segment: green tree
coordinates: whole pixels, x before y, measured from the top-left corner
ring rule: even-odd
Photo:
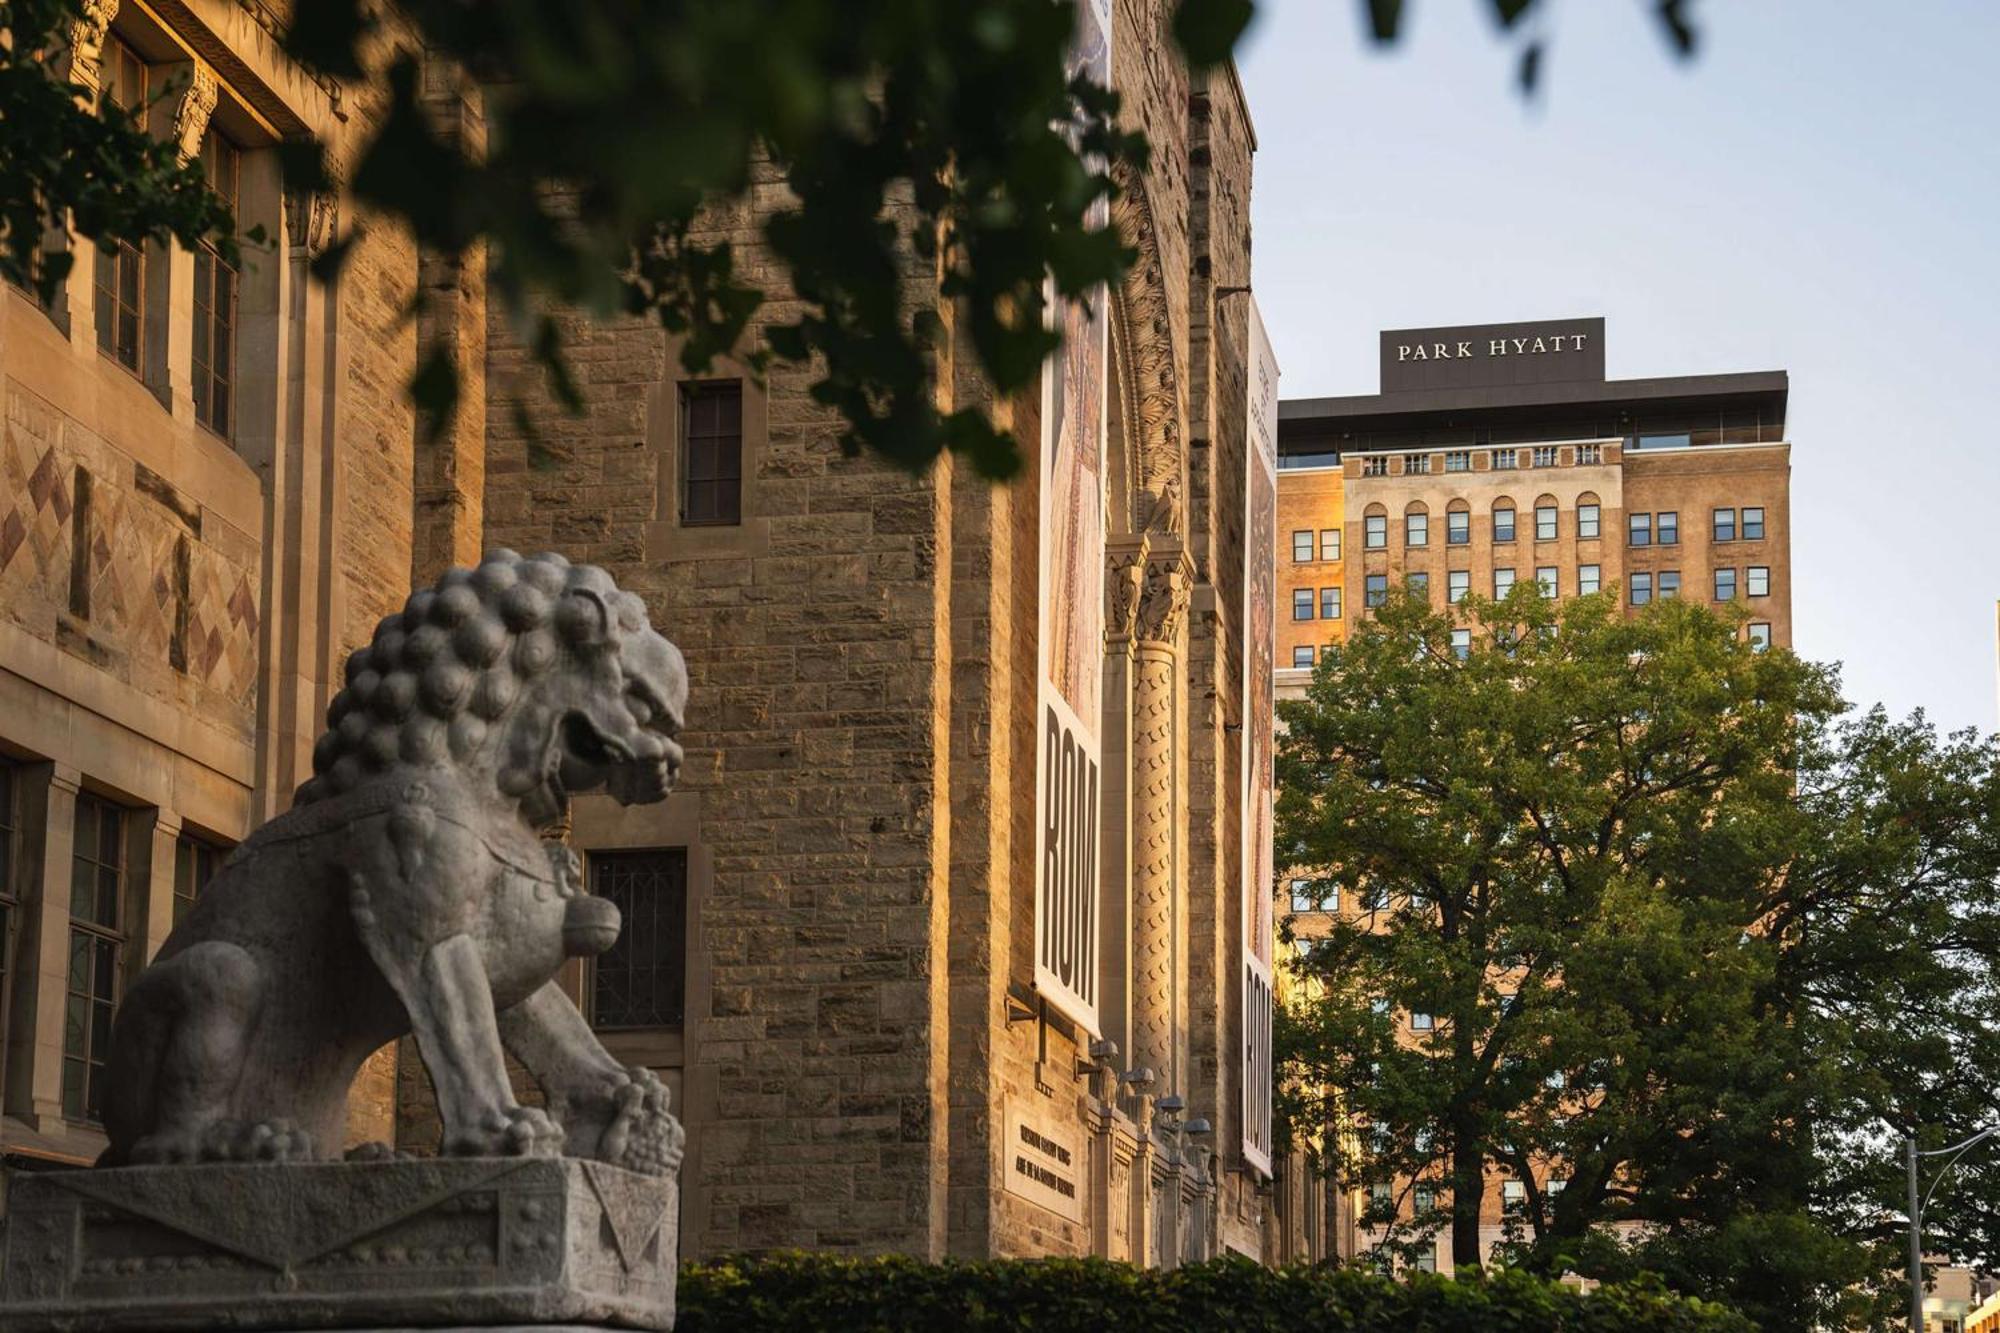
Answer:
[[[1042,316],[1045,279],[1064,298],[1083,298],[1123,275],[1133,254],[1095,219],[1121,168],[1145,163],[1146,138],[1118,121],[1116,96],[1066,72],[1075,0],[319,0],[293,5],[286,49],[308,67],[342,79],[384,82],[387,114],[340,174],[369,212],[450,258],[484,245],[492,289],[523,327],[558,399],[581,409],[551,309],[650,315],[678,337],[693,372],[761,326],[750,356],[814,364],[817,396],[847,421],[843,444],[919,469],[944,450],[961,451],[981,474],[1004,478],[1021,466],[1019,444],[977,410],[939,413],[929,378],[948,305],[998,394],[1032,386],[1057,338]],[[0,276],[52,291],[70,262],[60,251],[38,269],[36,243],[66,225],[97,242],[193,242],[225,225],[196,168],[75,95],[54,55],[82,0],[0,0]],[[788,269],[796,298],[776,312],[701,218],[744,200],[764,163],[781,171],[790,202],[765,216],[762,239]],[[1252,15],[1252,0],[1175,0],[1172,35],[1196,67],[1225,61]],[[485,89],[483,148],[439,134],[421,101],[425,61],[467,70]],[[414,371],[411,392],[437,428],[458,399],[457,370],[442,351]],[[1520,38],[1525,86],[1538,59],[1537,0],[1489,0],[1504,31]],[[302,144],[288,170],[294,184],[327,179],[323,145]],[[1362,0],[1377,41],[1397,38],[1401,4]],[[1679,50],[1692,49],[1678,0],[1655,5]]]
[[[1846,724],[1833,673],[1782,650],[1754,651],[1734,622],[1682,601],[1627,619],[1609,594],[1550,604],[1525,585],[1502,603],[1464,606],[1475,646],[1453,651],[1454,618],[1398,597],[1322,663],[1303,701],[1281,706],[1279,859],[1331,877],[1358,906],[1307,952],[1278,1030],[1282,1111],[1292,1133],[1321,1141],[1329,1167],[1353,1184],[1402,1183],[1375,1211],[1405,1248],[1449,1230],[1458,1257],[1479,1256],[1479,1214],[1491,1176],[1522,1182],[1509,1249],[1527,1267],[1613,1277],[1656,1268],[1685,1289],[1730,1300],[1770,1327],[1807,1327],[1892,1265],[1895,1157],[1880,1154],[1886,1115],[1965,1125],[1979,1098],[1948,1058],[1992,1041],[1993,751],[1967,736],[1941,742],[1918,722],[1894,728],[1876,714]],[[1412,1216],[1419,1190],[1435,1191],[1436,1210]],[[1969,1006],[1955,1015],[1936,1006],[1948,994]],[[1919,1032],[1911,1005],[1937,1009]]]

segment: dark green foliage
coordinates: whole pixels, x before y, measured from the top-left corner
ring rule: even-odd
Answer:
[[[2000,772],[1993,743],[1871,713],[1849,718],[1830,670],[1743,642],[1737,621],[1677,600],[1627,619],[1610,594],[1550,604],[1525,584],[1502,603],[1466,603],[1475,646],[1462,661],[1449,648],[1455,618],[1399,596],[1323,658],[1304,701],[1280,706],[1278,859],[1331,878],[1352,903],[1372,889],[1381,907],[1337,924],[1311,951],[1277,1023],[1281,1123],[1350,1185],[1403,1181],[1391,1247],[1427,1245],[1448,1226],[1458,1255],[1477,1252],[1481,1196],[1493,1172],[1525,1182],[1510,1253],[1530,1270],[1620,1279],[1655,1270],[1678,1289],[1722,1298],[1769,1328],[1834,1323],[1895,1261],[1902,1198],[1892,1131],[1921,1124],[1931,1145],[1990,1121],[2000,1067]],[[1968,1258],[1994,1254],[1997,1149],[1982,1149],[1932,1207],[1931,1250]],[[1411,1215],[1417,1179],[1438,1191],[1432,1213]]]
[[[189,247],[214,234],[226,256],[234,260],[237,242],[228,210],[206,185],[198,163],[181,164],[175,146],[145,134],[128,113],[107,101],[101,110],[83,104],[77,87],[53,75],[66,66],[68,22],[78,13],[78,0],[0,0],[0,278],[37,291],[46,303],[70,272],[74,257],[66,247],[41,248],[45,235],[70,226],[89,238],[141,245],[175,240]]]
[[[678,1333],[1099,1333],[1114,1329],[1126,1333],[1303,1333],[1389,1333],[1393,1330],[1613,1333],[1748,1333],[1749,1323],[1716,1305],[1671,1297],[1654,1281],[1604,1287],[1591,1294],[1511,1270],[1460,1281],[1419,1272],[1406,1283],[1353,1269],[1268,1269],[1235,1257],[1163,1272],[1098,1260],[1049,1259],[931,1264],[900,1257],[854,1259],[822,1254],[777,1254],[685,1266],[680,1275]]]

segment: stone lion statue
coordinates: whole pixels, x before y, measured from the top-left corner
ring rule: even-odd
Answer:
[[[105,1164],[332,1157],[341,1151],[348,1088],[367,1055],[412,1032],[436,1090],[447,1154],[573,1154],[663,1173],[679,1161],[682,1140],[657,1078],[613,1061],[554,979],[567,957],[601,953],[619,933],[616,907],[583,891],[574,854],[541,835],[565,811],[567,795],[602,787],[625,805],[662,801],[677,778],[687,674],[679,650],[649,626],[643,603],[595,567],[498,550],[474,570],[454,569],[381,622],[370,645],[354,652],[292,809],[255,832],[233,854],[125,997],[114,1022],[107,1072]],[[503,1052],[511,1052],[543,1087],[548,1110],[517,1103]]]

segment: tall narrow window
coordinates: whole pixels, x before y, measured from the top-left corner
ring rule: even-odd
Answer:
[[[1657,574],[1657,594],[1660,600],[1670,600],[1678,597],[1681,589],[1681,575],[1679,570],[1663,570]]]
[[[63,1114],[69,1119],[95,1123],[102,1119],[104,1065],[108,1054],[111,1020],[119,995],[122,965],[125,870],[125,810],[86,792],[76,797],[70,913],[71,917],[62,1071]]]
[[[1538,503],[1535,509],[1535,541],[1555,541],[1558,534],[1557,506],[1551,503]]]
[[[682,1028],[685,1015],[686,937],[686,849],[665,849],[593,853],[589,856],[591,891],[617,906],[623,924],[617,940],[593,965],[591,982],[592,1020],[597,1028]]]
[[[1629,584],[1629,600],[1631,605],[1636,606],[1646,605],[1652,601],[1653,588],[1652,574],[1644,572],[1635,572],[1630,575]]]
[[[1725,602],[1735,600],[1737,592],[1737,571],[1733,568],[1719,568],[1714,571],[1714,601]]]
[[[1536,577],[1542,596],[1553,599],[1559,595],[1559,569],[1554,566],[1543,566],[1536,569]]]
[[[1365,576],[1364,597],[1366,606],[1373,608],[1383,606],[1387,598],[1387,574],[1369,574]]]
[[[1636,547],[1643,547],[1652,545],[1652,515],[1648,513],[1633,513],[1628,516],[1629,545]]]
[[[1471,629],[1460,628],[1451,631],[1451,649],[1454,657],[1461,662],[1468,660],[1471,646]]]
[[[1746,594],[1751,597],[1761,597],[1768,596],[1770,591],[1770,570],[1768,566],[1751,566],[1746,569]]]
[[[1678,511],[1660,511],[1655,518],[1656,543],[1661,546],[1678,544]]]
[[[1337,561],[1341,559],[1342,537],[1340,528],[1328,528],[1320,530],[1319,539],[1320,552],[1318,557],[1323,561]]]
[[[1292,534],[1294,562],[1311,562],[1314,556],[1313,530],[1295,530]]]
[[[1600,537],[1601,513],[1600,505],[1596,503],[1579,503],[1577,510],[1577,536],[1586,540]]]
[[[194,257],[193,316],[193,395],[197,422],[228,439],[233,429],[234,354],[236,339],[238,273],[212,238],[197,246]],[[204,137],[201,160],[208,186],[235,215],[237,209],[241,150],[212,127]]]
[[[1465,545],[1470,543],[1470,513],[1464,509],[1454,509],[1447,513],[1447,545]]]
[[[1745,507],[1741,512],[1741,535],[1744,540],[1762,540],[1765,534],[1765,510],[1761,507]]]
[[[1338,586],[1328,586],[1320,588],[1320,618],[1324,620],[1339,620],[1342,615],[1342,589]]]
[[[1504,598],[1511,590],[1516,580],[1516,571],[1510,568],[1505,569],[1494,569],[1494,595],[1496,599]]]
[[[1770,623],[1754,622],[1747,626],[1747,638],[1754,651],[1762,652],[1769,648],[1772,640]]]
[[[1428,513],[1423,510],[1412,510],[1406,514],[1406,545],[1413,547],[1422,547],[1428,544]]]
[[[682,524],[689,526],[723,526],[741,523],[742,433],[742,383],[738,380],[686,384],[681,389],[682,449]]]
[[[1737,517],[1735,508],[1717,507],[1712,512],[1712,539],[1716,542],[1732,541],[1736,539],[1737,529]]]
[[[1470,594],[1470,570],[1450,570],[1448,574],[1448,603],[1459,604]]]
[[[1386,535],[1387,514],[1367,514],[1364,519],[1364,545],[1366,549],[1385,549],[1387,544]]]
[[[1584,564],[1579,566],[1578,577],[1578,595],[1590,595],[1599,592],[1601,587],[1601,566],[1597,564]]]
[[[1293,595],[1292,620],[1297,621],[1309,621],[1313,619],[1313,589],[1309,588],[1294,588]]]
[[[125,242],[106,242],[98,244],[94,276],[95,327],[99,348],[135,373],[141,371],[145,261],[144,251]],[[102,51],[101,75],[104,99],[143,122],[148,98],[147,68],[132,49],[114,35],[106,38]]]
[[[227,854],[226,850],[193,835],[183,834],[176,839],[175,858],[173,922],[177,926],[212,879]]]
[[[1414,597],[1421,600],[1428,600],[1429,577],[1428,572],[1422,571],[1406,573],[1406,590]]]
[[[1493,529],[1492,540],[1496,542],[1511,542],[1515,541],[1516,521],[1516,512],[1512,502],[1503,502],[1495,506],[1492,519]]]

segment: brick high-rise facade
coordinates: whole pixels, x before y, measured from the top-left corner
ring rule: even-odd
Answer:
[[[1606,380],[1603,319],[1383,332],[1381,394],[1281,403],[1278,560],[1280,631],[1277,697],[1302,695],[1312,668],[1301,648],[1344,640],[1351,625],[1394,586],[1422,587],[1441,609],[1465,593],[1493,599],[1518,581],[1539,580],[1557,597],[1613,589],[1630,610],[1674,595],[1743,610],[1752,640],[1791,646],[1790,447],[1785,431],[1788,379],[1784,371]],[[1283,1254],[1349,1253],[1372,1238],[1356,1225],[1364,1200],[1344,1197],[1295,1170],[1281,1207]],[[1351,898],[1314,879],[1281,875],[1278,911],[1291,914],[1302,937],[1318,933],[1333,912],[1356,910]],[[1496,1176],[1488,1188],[1487,1244],[1499,1238],[1508,1184]],[[1450,1271],[1449,1239],[1439,1239],[1438,1268]]]

